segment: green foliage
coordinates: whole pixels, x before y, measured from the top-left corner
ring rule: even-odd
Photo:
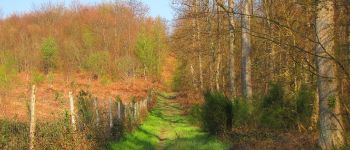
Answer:
[[[108,75],[104,74],[103,74],[100,79],[101,84],[103,85],[107,85],[111,83],[112,83],[112,82]]]
[[[31,80],[32,84],[36,84],[37,85],[42,84],[45,80],[45,75],[37,71],[34,71],[32,74]]]
[[[295,114],[293,112],[294,108],[293,107],[286,99],[284,95],[284,91],[282,86],[281,85],[277,83],[278,84],[271,84],[270,87],[268,95],[264,97],[261,107],[261,116],[260,120],[261,126],[267,128],[282,129],[286,129],[295,126],[296,118]]]
[[[56,67],[58,51],[58,47],[56,42],[54,38],[50,37],[44,40],[41,47],[41,51],[43,67],[44,72],[47,73]]]
[[[151,36],[144,32],[142,33],[140,33],[137,39],[136,51],[135,51],[137,56],[142,64],[143,64],[143,67],[146,67],[146,71],[149,73],[154,74],[159,73],[159,68],[160,62],[159,57],[159,53],[156,48],[156,44],[157,44],[152,38]]]
[[[98,51],[89,55],[85,60],[83,64],[83,68],[88,71],[92,72],[94,74],[98,75],[102,75],[106,74],[107,70],[107,66],[109,61],[110,61],[110,56],[108,51]]]
[[[178,65],[175,72],[171,86],[174,91],[179,91],[183,86],[187,85],[185,80],[183,79],[186,79],[186,65],[184,64],[180,64],[182,65]]]
[[[0,120],[0,149],[28,149],[28,145],[26,141],[29,141],[29,138],[27,133],[29,133],[29,128],[26,124],[22,123],[17,123],[6,120]]]
[[[82,127],[83,128],[84,128],[93,124],[93,99],[92,94],[87,91],[82,91],[84,90],[80,91],[78,97],[77,95],[78,103],[78,111],[79,117]]]
[[[93,31],[88,26],[84,26],[86,27],[83,27],[82,31],[82,35],[83,45],[85,49],[89,49],[93,47],[94,46],[96,41],[94,37],[97,35],[94,35]]]
[[[0,91],[4,90],[8,90],[9,87],[10,89],[11,84],[15,82],[15,78],[17,73],[16,67],[16,63],[14,57],[5,51],[2,52],[4,53],[0,54]]]
[[[0,90],[3,90],[8,89],[11,84],[15,78],[16,72],[15,73],[14,69],[9,68],[5,65],[0,65]]]
[[[137,37],[136,48],[135,53],[139,60],[143,66],[142,67],[146,69],[147,73],[151,75],[158,75],[160,72],[160,67],[162,60],[163,55],[164,57],[164,49],[166,49],[166,34],[165,36],[166,31],[164,23],[162,22],[160,18],[158,18],[150,31],[144,29],[139,33]]]
[[[55,77],[55,76],[53,72],[49,72],[47,76],[47,81],[50,83],[48,84],[53,84]]]
[[[233,107],[233,125],[236,127],[242,127],[250,125],[254,120],[253,121],[254,117],[252,114],[253,110],[253,107],[251,103],[249,103],[246,99],[242,99],[238,98],[234,100]]]
[[[210,134],[219,135],[232,128],[232,104],[230,100],[224,94],[217,92],[207,92],[204,94],[205,100],[205,102],[203,108],[203,123],[204,127]]]
[[[300,122],[306,126],[310,126],[311,124],[311,117],[312,115],[314,102],[315,98],[315,94],[313,90],[311,90],[311,88],[306,85],[302,85],[296,97],[296,102],[297,110],[299,121]]]
[[[202,107],[199,105],[193,105],[191,108],[190,112],[190,116],[189,120],[192,122],[190,123],[202,125],[201,123],[202,123],[201,121],[203,120],[202,115]]]
[[[333,109],[334,109],[336,105],[336,97],[333,95],[331,95],[328,99],[328,106]]]

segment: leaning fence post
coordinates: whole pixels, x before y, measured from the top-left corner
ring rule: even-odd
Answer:
[[[76,120],[75,115],[74,104],[74,100],[72,92],[69,92],[70,107],[71,116],[71,120],[72,126],[73,131],[76,131],[77,127],[76,129]]]
[[[35,111],[36,96],[35,95],[36,91],[36,87],[34,84],[32,87],[31,97],[30,108],[30,143],[29,150],[33,150],[34,149],[35,141],[35,130],[36,126]]]
[[[109,124],[111,129],[113,126],[113,120],[112,107],[112,98],[109,98],[109,119],[110,123]]]
[[[98,105],[98,101],[97,97],[95,98],[94,99],[94,104],[96,116],[96,126],[99,126],[100,121],[99,114]]]

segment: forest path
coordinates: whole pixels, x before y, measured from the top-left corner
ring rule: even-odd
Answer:
[[[192,150],[196,149],[203,150],[214,150],[229,149],[228,146],[213,137],[211,137],[205,132],[204,132],[198,127],[190,123],[191,118],[187,115],[185,115],[183,109],[180,104],[176,102],[176,93],[159,93],[157,103],[153,110],[150,113],[144,124],[137,129],[133,132],[125,136],[121,141],[114,143],[110,144],[108,149],[117,150],[159,150],[163,149],[170,150]]]

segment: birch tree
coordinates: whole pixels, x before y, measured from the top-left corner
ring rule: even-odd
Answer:
[[[335,53],[334,24],[335,24],[334,19],[334,1],[329,0],[318,1],[317,8],[316,31],[319,44],[317,45],[316,50],[316,56],[317,54],[316,62],[318,75],[317,84],[319,97],[320,111],[320,131],[319,144],[322,149],[340,149],[344,144],[344,131],[343,122],[341,114],[340,103],[337,86],[337,80],[335,79],[336,73],[336,65],[333,59]]]
[[[253,14],[253,1],[251,0],[245,0],[243,3],[243,14],[241,23],[242,23],[242,71],[241,69],[242,77],[242,95],[249,98],[252,96],[252,92],[251,73],[251,55],[252,47],[251,36],[249,32],[251,32],[251,18]]]

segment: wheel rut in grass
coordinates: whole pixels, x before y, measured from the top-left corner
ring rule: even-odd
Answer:
[[[211,137],[205,132],[204,132],[198,127],[192,124],[190,120],[190,116],[184,114],[183,109],[180,104],[176,102],[176,93],[161,93],[158,97],[157,103],[153,110],[150,113],[148,117],[143,124],[137,129],[133,132],[124,136],[121,141],[112,143],[109,145],[108,149],[133,150],[166,150],[199,149],[218,150],[225,149],[229,149],[228,145],[227,145],[213,137]]]

